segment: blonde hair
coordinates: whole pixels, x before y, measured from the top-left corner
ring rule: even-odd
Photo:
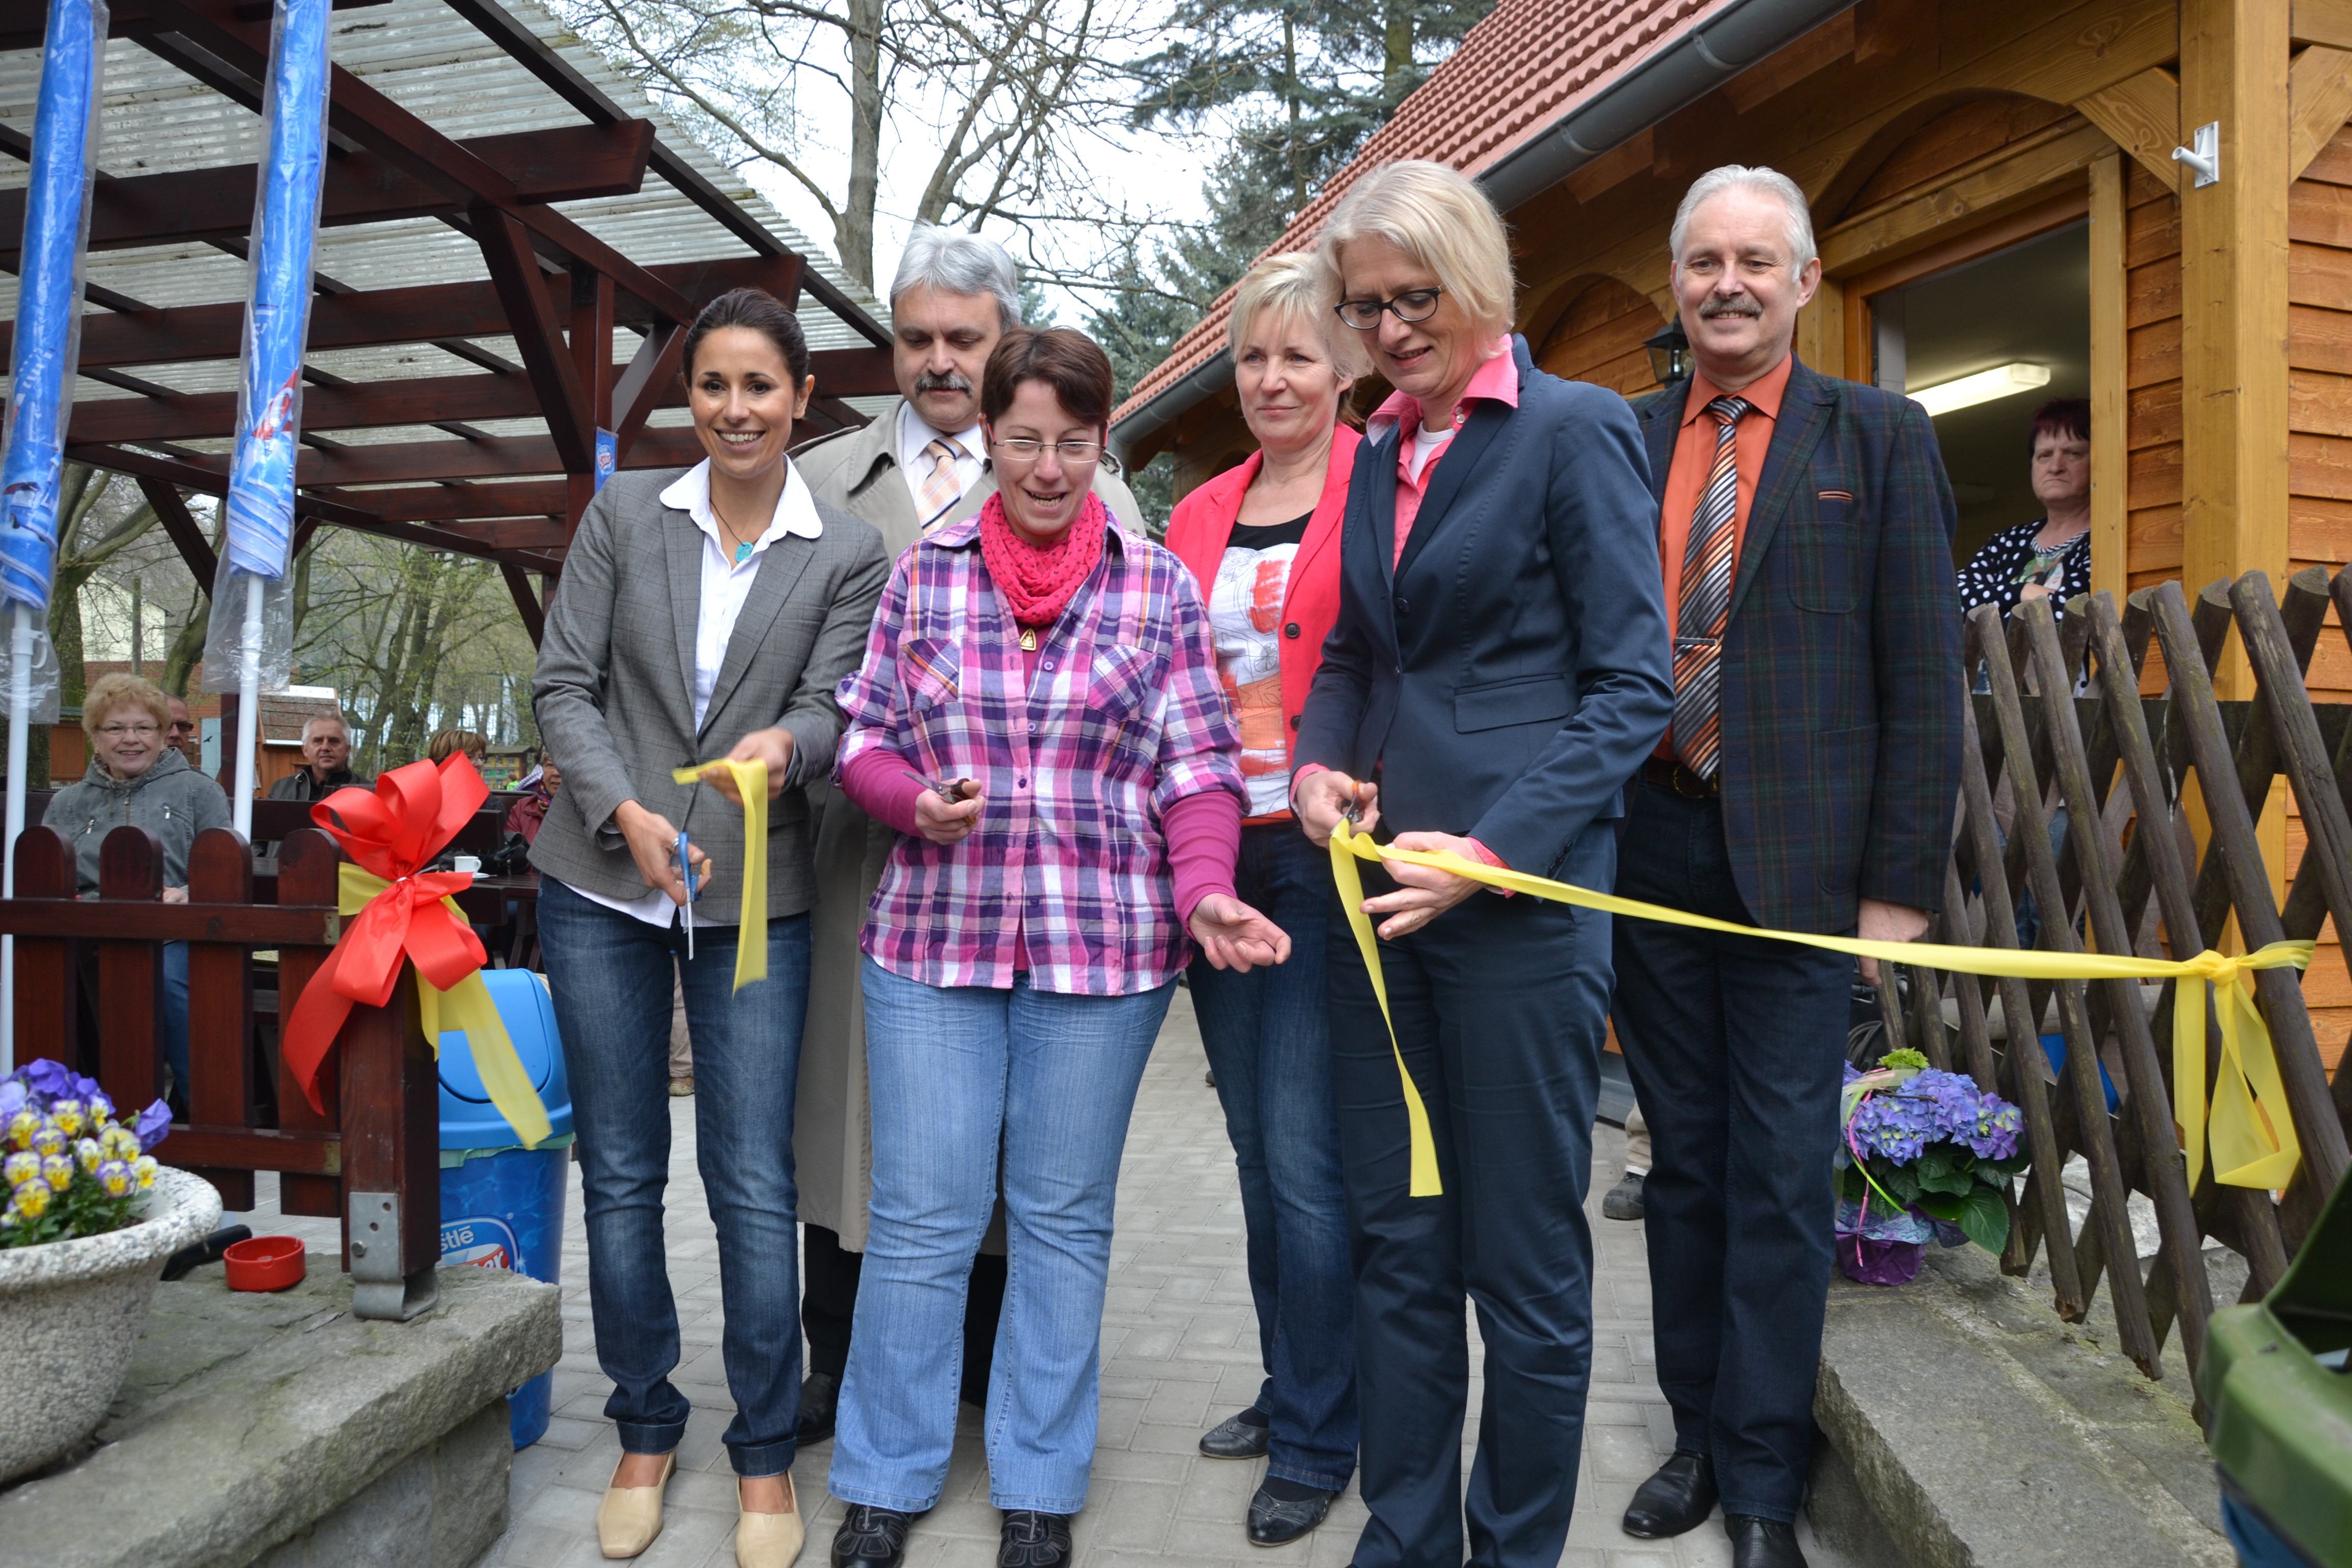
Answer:
[[[1478,329],[1492,335],[1508,331],[1513,323],[1515,284],[1505,225],[1479,185],[1449,166],[1424,160],[1406,160],[1376,168],[1351,185],[1322,230],[1318,251],[1330,296],[1336,301],[1343,291],[1342,251],[1349,244],[1367,237],[1388,240],[1435,273],[1443,289],[1458,301]]]
[[[1369,357],[1355,331],[1337,328],[1333,309],[1339,298],[1318,255],[1307,251],[1270,255],[1260,259],[1239,282],[1228,316],[1228,348],[1237,360],[1260,314],[1298,320],[1319,346],[1336,375],[1343,384],[1351,383],[1370,371]]]
[[[128,704],[142,708],[155,720],[159,731],[169,730],[170,715],[166,695],[152,682],[125,672],[108,673],[89,688],[82,705],[82,726],[87,735],[94,741],[101,722],[114,710]]]
[[[485,760],[487,752],[487,739],[479,732],[465,730],[452,729],[436,732],[428,742],[427,759],[437,765],[454,753],[462,752],[478,761]]]

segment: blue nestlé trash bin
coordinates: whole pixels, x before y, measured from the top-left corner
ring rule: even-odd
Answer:
[[[535,1150],[520,1147],[520,1136],[489,1100],[463,1032],[443,1033],[439,1047],[442,1264],[504,1268],[549,1283],[558,1283],[573,1116],[556,1024],[544,981],[529,970],[487,970],[481,973],[519,1056],[545,1105],[552,1129],[549,1142]],[[510,1394],[512,1442],[520,1449],[540,1439],[549,1424],[551,1373],[534,1377]]]

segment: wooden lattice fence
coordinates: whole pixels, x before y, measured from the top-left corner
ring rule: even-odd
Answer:
[[[2352,933],[2352,707],[2313,704],[2303,679],[2334,602],[2340,627],[2352,627],[2352,576],[2310,568],[2294,576],[2282,603],[2262,573],[2205,588],[2192,610],[2177,581],[2134,594],[2119,616],[2107,594],[2073,600],[2062,621],[2046,600],[2023,605],[2005,624],[1991,606],[1974,612],[1966,626],[1966,664],[1986,688],[1969,702],[1954,845],[1935,942],[2017,948],[2020,891],[2030,895],[2038,946],[2164,957],[2319,935],[2326,918]],[[2295,971],[2258,971],[2254,996],[2273,1040],[2304,1161],[2282,1194],[2217,1184],[2210,1164],[2192,1193],[2174,1126],[2169,1044],[2176,983],[1986,980],[1910,968],[1903,1003],[1890,977],[1880,994],[1891,1030],[1944,1066],[2021,1102],[2033,1166],[2017,1203],[2003,1268],[2022,1276],[2044,1252],[2059,1315],[2080,1321],[2105,1279],[2124,1351],[2152,1377],[2175,1324],[2193,1372],[2214,1304],[2203,1245],[2209,1237],[2243,1256],[2250,1298],[2273,1285],[2347,1166],[2352,1069],[2328,1076]],[[2282,773],[2293,792],[2309,839],[2282,910],[2259,847],[2258,821]],[[2235,625],[2259,694],[2252,702],[2218,702],[2212,679]],[[2127,1198],[2133,1192],[2152,1203],[2161,1243],[2154,1268],[2141,1278]],[[2087,1164],[2092,1202],[2079,1230],[2071,1224],[2060,1173],[2076,1153]],[[2168,685],[2160,697],[2144,697],[2142,674],[2152,638]],[[2065,1047],[2054,1072],[2036,1037],[2063,1035]],[[2208,1077],[2221,1059],[2218,1029],[2208,1011]]]

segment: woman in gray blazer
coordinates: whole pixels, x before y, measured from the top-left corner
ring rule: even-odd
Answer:
[[[708,305],[686,338],[684,377],[707,460],[683,472],[615,475],[591,504],[571,546],[544,636],[533,693],[542,740],[565,776],[530,853],[542,876],[540,931],[578,1121],[595,1340],[624,1454],[597,1516],[605,1557],[635,1557],[660,1532],[662,1495],[691,1406],[668,1376],[679,1359],[679,1325],[666,1271],[661,1205],[671,1147],[666,1058],[674,977],[681,983],[696,1056],[698,1162],[718,1237],[725,1319],[723,1357],[735,1411],[723,1436],[740,1481],[736,1561],[744,1568],[786,1568],[804,1534],[791,1487],[801,1375],[792,1128],[815,894],[803,782],[829,774],[842,725],[833,689],[857,664],[889,563],[875,529],[816,501],[785,455],[814,385],[798,321],[770,295],[741,289]],[[772,797],[766,843],[747,846],[732,783],[677,784],[672,769],[722,755],[767,763]],[[767,981],[732,989],[746,853],[767,858]],[[676,846],[683,830],[699,891],[692,906]]]

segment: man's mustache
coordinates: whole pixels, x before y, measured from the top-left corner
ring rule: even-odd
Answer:
[[[974,391],[973,383],[959,372],[952,371],[943,374],[923,373],[918,375],[914,384],[915,391],[919,394],[934,391],[947,391],[967,393]]]
[[[1751,297],[1741,295],[1727,300],[1711,296],[1702,305],[1698,312],[1703,320],[1727,316],[1760,317],[1763,310]]]

